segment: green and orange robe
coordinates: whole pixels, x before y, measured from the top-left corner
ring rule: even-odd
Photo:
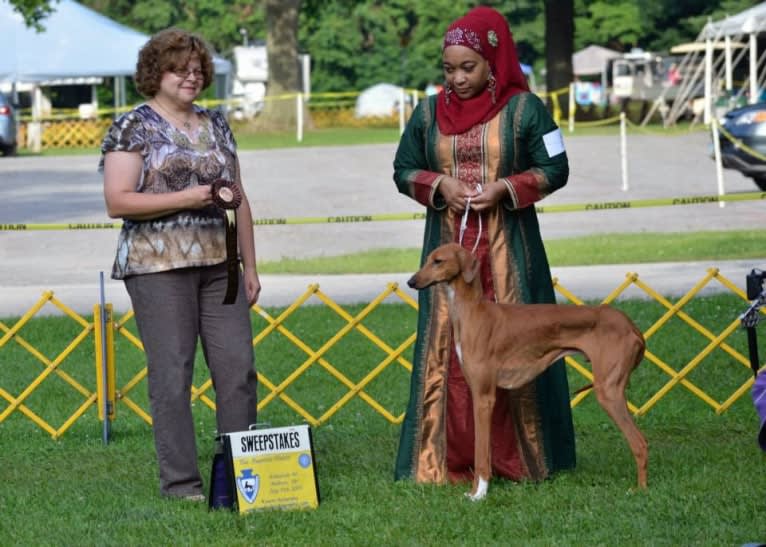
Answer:
[[[435,119],[436,98],[432,97],[418,104],[403,134],[394,161],[394,178],[399,190],[427,208],[422,260],[435,248],[446,242],[458,242],[462,215],[450,211],[437,188],[445,174],[472,185],[500,180],[508,187],[508,196],[493,210],[479,214],[470,212],[461,244],[469,250],[476,248],[486,298],[500,302],[549,303],[555,300],[549,268],[533,203],[567,184],[568,162],[559,131],[542,102],[530,92],[513,96],[506,106],[491,120],[457,135],[441,135]],[[396,479],[411,478],[421,483],[440,483],[473,479],[474,434],[470,392],[461,372],[454,349],[445,287],[439,285],[419,292],[419,313],[409,403],[403,424],[395,471]],[[575,466],[575,446],[567,378],[563,361],[559,361],[528,386],[512,390],[499,390],[492,420],[492,474],[514,480],[541,480],[554,471]]]

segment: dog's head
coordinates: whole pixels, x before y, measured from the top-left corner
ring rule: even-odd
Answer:
[[[467,283],[472,283],[478,273],[479,267],[479,262],[470,252],[456,243],[449,243],[440,246],[430,253],[420,270],[413,275],[407,282],[410,287],[418,290],[427,288],[437,283],[449,282],[460,276]]]

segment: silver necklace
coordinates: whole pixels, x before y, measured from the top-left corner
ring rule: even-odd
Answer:
[[[192,125],[188,118],[186,121],[185,121],[176,116],[160,103],[155,96],[154,102],[167,114],[172,118],[183,125],[183,127],[188,131],[192,130]]]

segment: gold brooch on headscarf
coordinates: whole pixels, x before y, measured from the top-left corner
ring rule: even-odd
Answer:
[[[498,43],[498,39],[497,35],[494,30],[489,30],[487,34],[487,39],[489,43],[492,47],[497,47]]]

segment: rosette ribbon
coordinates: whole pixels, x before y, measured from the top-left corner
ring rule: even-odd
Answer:
[[[238,292],[239,266],[237,247],[237,235],[236,210],[242,202],[242,195],[239,189],[233,182],[223,179],[219,179],[212,183],[211,191],[213,203],[225,212],[226,237],[227,288],[223,303],[227,305],[234,303]]]

